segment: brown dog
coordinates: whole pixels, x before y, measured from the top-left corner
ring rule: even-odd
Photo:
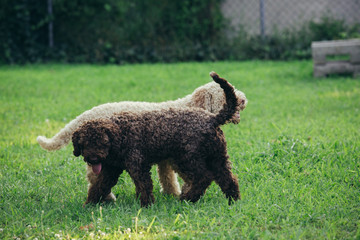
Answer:
[[[198,108],[171,108],[167,110],[150,111],[137,114],[130,112],[115,115],[109,119],[91,120],[80,126],[74,133],[72,139],[75,156],[83,155],[85,161],[91,166],[94,173],[98,175],[97,181],[89,189],[86,203],[96,203],[108,196],[123,170],[127,171],[135,183],[137,197],[140,198],[141,206],[147,206],[154,202],[153,187],[150,171],[152,165],[171,159],[170,165],[183,179],[185,183],[179,199],[195,202],[204,194],[207,188],[214,179],[229,200],[229,204],[234,200],[241,199],[237,180],[231,172],[231,164],[228,158],[225,138],[220,127],[233,117],[237,110],[238,104],[234,89],[226,80],[219,77],[216,73],[212,72],[211,76],[220,86],[225,91],[226,103],[221,111],[216,115]]]

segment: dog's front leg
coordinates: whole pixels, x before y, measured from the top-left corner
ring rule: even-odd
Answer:
[[[88,196],[86,202],[83,204],[85,205],[89,203],[93,203],[95,204],[101,201],[101,200],[105,200],[107,196],[111,193],[111,188],[117,184],[118,178],[122,171],[121,171],[117,169],[109,169],[108,167],[104,167],[101,171],[101,173],[97,176],[96,181],[92,183],[88,190]]]
[[[91,166],[87,165],[87,179],[89,184],[88,185],[88,190],[93,186],[91,185],[96,184],[98,177],[98,175],[93,172]],[[108,202],[115,201],[116,201],[116,199],[115,195],[111,192],[105,197],[104,201]]]
[[[132,165],[132,167],[127,170],[133,181],[136,187],[136,197],[140,199],[141,207],[146,207],[152,204],[155,200],[153,194],[153,185],[151,177],[150,168],[151,167],[140,167]]]

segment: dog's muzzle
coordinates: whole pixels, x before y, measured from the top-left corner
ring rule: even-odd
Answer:
[[[86,160],[87,164],[91,167],[93,172],[97,175],[99,175],[102,169],[102,165],[100,161],[99,161],[97,157],[90,157],[90,158]]]

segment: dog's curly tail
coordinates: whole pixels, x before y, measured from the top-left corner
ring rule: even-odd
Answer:
[[[88,120],[106,118],[112,116],[115,112],[119,112],[123,110],[125,106],[115,103],[107,103],[94,107],[91,109],[84,112],[71,121],[54,136],[51,138],[47,138],[44,136],[38,136],[37,141],[43,149],[50,151],[58,150],[66,146],[71,140],[73,134],[80,125]]]
[[[74,131],[83,123],[88,120],[100,118],[105,117],[112,115],[115,110],[114,109],[111,104],[103,104],[86,111],[81,114],[67,124],[57,134],[51,138],[47,138],[44,136],[38,136],[37,141],[42,148],[49,151],[53,151],[58,150],[64,147],[71,141]]]
[[[74,132],[73,121],[68,124],[62,129],[54,136],[52,138],[48,138],[44,136],[38,136],[36,140],[42,148],[49,151],[53,151],[58,150],[64,147],[70,142],[73,132]]]
[[[88,120],[98,118],[105,117],[111,114],[113,112],[108,111],[109,105],[100,105],[84,112],[71,121],[54,136],[51,138],[47,138],[44,136],[38,136],[37,141],[42,148],[49,151],[53,151],[58,150],[66,146],[72,139],[72,135],[77,128],[84,122]]]
[[[235,92],[234,87],[230,84],[225,79],[221,78],[220,77],[216,72],[212,71],[211,73],[210,71],[210,75],[216,83],[218,83],[220,86],[224,91],[226,99],[226,102],[223,107],[221,111],[216,115],[215,120],[215,125],[222,125],[226,123],[226,121],[230,120],[236,112],[236,110],[239,104],[238,104]]]

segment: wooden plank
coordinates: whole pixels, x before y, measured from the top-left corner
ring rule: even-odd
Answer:
[[[312,48],[312,54],[314,65],[314,77],[323,77],[328,74],[345,73],[352,73],[356,76],[360,75],[360,39],[351,39],[349,40],[323,41],[319,42],[313,42],[311,46]],[[327,59],[328,56],[343,56],[349,56],[348,60],[339,61],[335,61]]]
[[[329,74],[351,73],[353,73],[355,77],[359,75],[360,73],[360,65],[355,65],[348,62],[330,62],[325,65],[314,65],[314,77],[324,77]]]

